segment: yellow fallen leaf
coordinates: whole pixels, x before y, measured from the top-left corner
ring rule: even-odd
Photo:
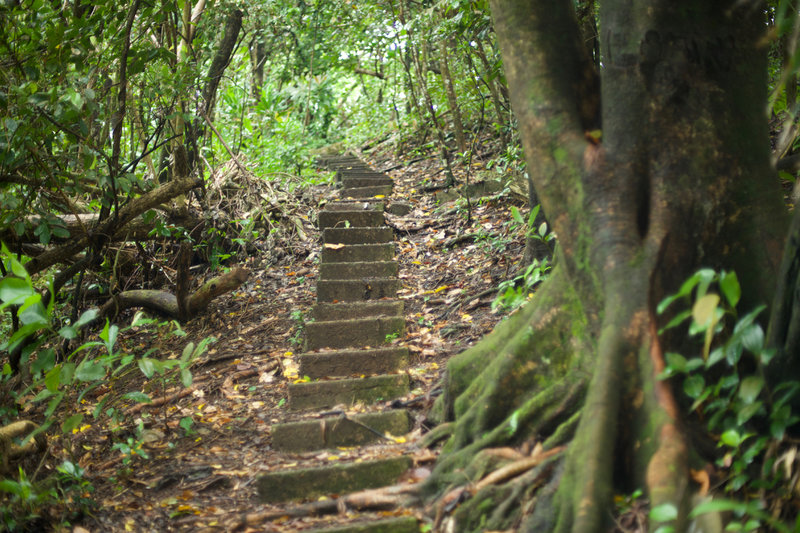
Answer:
[[[343,248],[346,245],[342,243],[325,243],[324,246],[326,248],[335,250]]]
[[[444,285],[442,286],[437,288],[432,292],[436,293],[440,292],[450,287],[448,285]]]
[[[374,198],[379,199],[385,198],[385,195],[379,194],[380,195],[375,195]]]

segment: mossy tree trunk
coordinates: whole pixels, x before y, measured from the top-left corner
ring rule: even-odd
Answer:
[[[520,527],[524,531],[600,532],[609,522],[612,494],[643,487],[652,504],[672,503],[679,509],[678,530],[684,528],[691,490],[689,468],[692,446],[684,430],[680,409],[668,382],[657,380],[665,350],[681,350],[682,336],[656,336],[663,319],[655,315],[655,305],[701,266],[736,271],[743,287],[743,309],[771,301],[787,225],[780,188],[770,161],[766,116],[766,62],[763,11],[751,3],[724,2],[604,0],[600,6],[602,73],[598,73],[584,46],[571,1],[492,0],[491,5],[514,109],[534,185],[559,241],[557,269],[525,308],[504,322],[482,342],[452,360],[436,414],[444,422],[430,439],[449,438],[428,487],[437,491],[472,480],[486,464],[484,449],[535,440],[549,449],[569,442],[566,453],[505,485],[485,486],[457,511],[458,531]]]

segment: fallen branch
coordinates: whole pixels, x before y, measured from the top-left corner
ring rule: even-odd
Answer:
[[[546,460],[564,451],[565,446],[559,446],[547,451],[537,453],[530,457],[523,458],[506,465],[491,473],[475,484],[472,488],[472,492],[476,493],[482,489],[492,485],[496,485],[521,474],[541,464]]]
[[[196,383],[191,386],[183,389],[175,393],[167,395],[154,399],[148,403],[139,403],[126,410],[126,415],[131,415],[136,414],[146,408],[153,408],[162,406],[166,404],[190,395],[202,385],[202,383]]]
[[[141,307],[165,316],[180,320],[180,314],[177,296],[166,291],[150,290],[130,290],[115,295],[101,307],[98,319],[102,319],[108,316],[115,316],[122,310],[135,307]],[[240,267],[223,274],[207,282],[196,291],[188,298],[187,307],[188,318],[192,318],[204,310],[213,299],[221,295],[234,290],[247,280],[250,271]]]

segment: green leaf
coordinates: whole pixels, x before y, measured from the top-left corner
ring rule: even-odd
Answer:
[[[764,345],[764,334],[763,330],[759,324],[752,324],[742,331],[741,336],[741,341],[744,347],[751,353],[760,353]]]
[[[735,272],[725,272],[723,271],[720,276],[719,285],[722,292],[731,308],[735,308],[741,296],[741,289]]]
[[[95,308],[91,308],[82,313],[78,320],[73,325],[74,328],[79,328],[95,319],[99,313],[99,309]]]
[[[48,391],[52,392],[56,392],[61,382],[60,376],[61,372],[61,366],[56,366],[47,373],[45,377],[45,385]]]
[[[756,415],[761,408],[763,404],[759,401],[745,406],[738,410],[737,414],[737,424],[742,425]]]
[[[738,448],[745,439],[735,430],[731,429],[726,431],[721,435],[720,440],[723,444],[733,448]]]
[[[649,517],[652,521],[659,522],[665,522],[677,519],[678,515],[678,511],[675,505],[671,503],[665,503],[654,507],[650,510]]]
[[[691,375],[686,378],[683,385],[684,391],[688,396],[694,399],[699,397],[702,393],[705,387],[705,381],[702,375]]]
[[[181,381],[184,387],[190,387],[193,381],[193,376],[191,372],[188,368],[183,368],[180,372],[181,377]]]
[[[156,366],[154,360],[147,358],[143,358],[138,361],[138,365],[143,374],[149,379],[154,375],[156,370]]]
[[[742,380],[738,393],[739,398],[746,404],[751,404],[757,399],[764,385],[764,380],[759,376],[748,376]]]
[[[33,288],[27,280],[15,277],[6,277],[0,281],[0,299],[5,303],[13,303],[29,296],[34,292]]]
[[[513,220],[519,224],[524,224],[525,222],[519,210],[516,206],[512,206],[510,211],[512,216]]]
[[[195,345],[191,340],[184,348],[182,353],[181,360],[184,361],[188,361],[191,356],[192,356],[194,349]]]
[[[35,374],[45,371],[49,371],[54,368],[55,362],[55,353],[54,348],[50,347],[40,351],[37,355],[36,359],[31,366],[31,371]]]
[[[667,367],[672,369],[675,372],[680,372],[682,373],[686,371],[686,366],[687,362],[685,358],[680,354],[673,352],[667,352],[665,356]]]
[[[77,414],[69,417],[61,424],[62,433],[69,433],[80,425],[83,420],[83,414]]]
[[[662,328],[660,332],[673,328],[679,325],[691,316],[691,310],[686,310],[679,313],[674,317],[670,321],[667,325]]]
[[[152,403],[152,400],[149,395],[139,391],[133,391],[127,393],[123,395],[123,398],[132,400],[138,403]]]
[[[104,378],[106,373],[105,367],[98,360],[83,360],[77,367],[75,373],[75,378],[84,382],[100,380]]]
[[[724,499],[711,499],[702,502],[692,508],[688,516],[690,518],[695,518],[704,514],[711,513],[733,511],[737,511],[742,512],[746,510],[746,503]]]

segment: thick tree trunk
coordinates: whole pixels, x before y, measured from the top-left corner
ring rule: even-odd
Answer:
[[[601,6],[603,65],[601,89],[570,1],[493,0],[492,11],[530,174],[559,242],[558,269],[530,303],[477,346],[451,360],[439,413],[448,422],[430,438],[450,437],[429,485],[438,489],[473,473],[483,460],[479,450],[535,435],[550,449],[575,432],[565,457],[550,467],[551,483],[539,491],[541,471],[506,487],[496,487],[490,500],[474,498],[462,506],[458,531],[518,527],[526,531],[601,532],[607,525],[613,491],[644,487],[651,504],[672,503],[679,511],[676,530],[684,528],[690,495],[688,459],[692,444],[682,430],[681,414],[668,382],[658,380],[665,350],[685,348],[684,333],[656,336],[664,318],[655,317],[656,304],[701,266],[737,271],[743,288],[742,310],[771,301],[786,224],[781,192],[771,164],[765,115],[766,57],[759,43],[765,29],[759,9],[670,0],[635,3],[625,0],[605,0]],[[537,503],[530,514],[483,524],[480,509],[503,507],[504,497]],[[551,351],[547,348],[560,334],[563,345],[579,349]]]

